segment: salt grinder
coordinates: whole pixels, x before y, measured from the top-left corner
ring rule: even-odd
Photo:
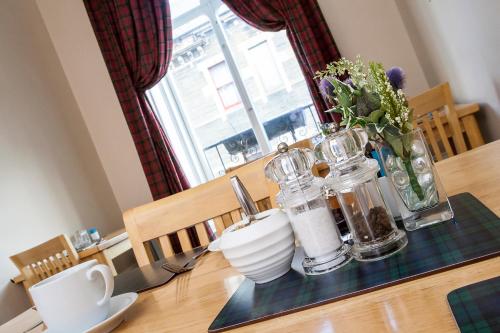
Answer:
[[[341,267],[352,259],[349,245],[343,243],[333,215],[326,200],[323,196],[324,179],[313,176],[312,170],[315,160],[313,151],[309,149],[288,149],[287,143],[280,143],[278,147],[279,154],[266,164],[265,173],[267,178],[279,184],[280,188],[280,202],[288,216],[296,235],[304,249],[306,256],[302,263],[305,273],[309,275],[316,275],[325,273]]]

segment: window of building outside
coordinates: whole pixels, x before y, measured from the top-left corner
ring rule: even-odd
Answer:
[[[228,67],[224,60],[208,68],[209,73],[215,88],[219,97],[219,101],[221,102],[223,107],[225,111],[236,108],[242,103],[239,97],[238,91],[232,77]]]
[[[303,76],[285,32],[263,32],[250,26],[240,19],[219,0],[170,0],[173,23],[173,54],[166,77],[159,84],[149,91],[151,101],[160,118],[183,168],[192,186],[222,175],[229,169],[258,158],[275,149],[278,144],[283,141],[289,144],[315,135],[319,132],[317,116]]]

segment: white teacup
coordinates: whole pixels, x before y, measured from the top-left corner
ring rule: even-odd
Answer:
[[[97,264],[97,260],[91,260],[67,269],[32,286],[29,290],[38,312],[47,326],[50,333],[80,333],[103,321],[108,315],[110,307],[110,300],[114,286],[114,280],[110,269],[107,265]],[[98,271],[103,278],[98,278]]]

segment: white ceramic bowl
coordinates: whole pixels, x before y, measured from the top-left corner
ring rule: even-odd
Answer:
[[[210,250],[221,250],[224,256],[230,263],[234,267],[241,273],[258,284],[266,283],[283,275],[290,270],[295,248],[295,242],[293,230],[286,214],[279,209],[272,209],[255,215],[258,221],[255,221],[250,225],[240,229],[238,228],[247,223],[245,219],[225,229],[221,237],[210,245]]]

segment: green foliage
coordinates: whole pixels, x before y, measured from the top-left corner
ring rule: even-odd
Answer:
[[[381,105],[380,107],[390,124],[398,128],[402,135],[412,130],[412,127],[410,115],[410,111],[407,105],[406,98],[404,94],[401,90],[395,91],[392,87],[381,63],[371,62],[369,66],[370,68],[370,77],[373,79],[375,92],[380,96]]]
[[[329,80],[334,87],[333,96],[328,96],[330,100],[334,101],[335,105],[329,112],[337,112],[343,116],[340,125],[349,128],[356,126],[364,127],[371,139],[382,139],[390,145],[397,156],[403,160],[409,176],[412,188],[419,198],[423,199],[423,193],[412,168],[410,159],[411,149],[411,140],[403,139],[409,137],[405,134],[412,131],[412,111],[408,107],[405,95],[402,90],[394,90],[382,64],[375,62],[369,62],[368,69],[358,55],[354,62],[343,58],[339,61],[328,64],[325,70],[316,73],[316,78],[333,78]],[[346,74],[349,76],[353,86],[335,78]]]
[[[377,136],[385,140],[385,136],[397,136],[410,132],[412,128],[411,118],[413,114],[407,105],[406,98],[402,90],[393,90],[382,64],[374,62],[370,62],[367,69],[359,55],[354,62],[344,58],[329,64],[325,70],[316,73],[318,78],[330,78],[348,74],[353,86],[335,78],[329,80],[334,87],[334,95],[329,97],[335,102],[335,106],[328,112],[339,112],[342,116],[341,125],[349,128],[358,125],[364,127],[371,136]]]
[[[365,86],[359,90],[361,95],[356,96],[356,107],[357,105],[356,112],[357,116],[364,117],[368,117],[372,113],[380,110],[381,105],[381,101],[379,96],[376,92],[372,91],[368,91],[368,90]],[[381,118],[371,118],[376,120],[377,121]]]

